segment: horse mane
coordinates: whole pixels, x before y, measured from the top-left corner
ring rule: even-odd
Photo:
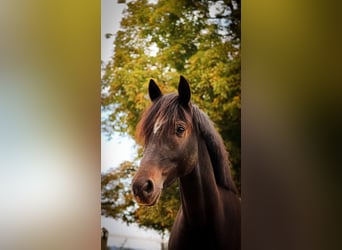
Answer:
[[[197,106],[193,105],[192,108],[193,118],[193,122],[197,127],[198,133],[203,139],[206,145],[214,172],[215,177],[217,185],[229,190],[237,194],[238,192],[235,184],[231,176],[230,169],[230,162],[228,157],[228,153],[225,148],[222,138],[218,133],[214,127],[213,123],[205,113],[200,110]]]
[[[143,114],[137,126],[136,133],[136,139],[141,145],[147,144],[153,133],[153,128],[156,121],[158,120],[162,122],[168,122],[168,124],[161,126],[160,133],[164,133],[166,129],[170,132],[173,132],[177,120],[180,119],[193,126],[189,129],[196,129],[197,135],[203,139],[209,154],[215,177],[217,185],[236,193],[238,193],[230,172],[230,163],[228,157],[228,153],[225,148],[222,138],[215,129],[213,124],[206,114],[200,110],[197,106],[190,103],[186,107],[180,103],[178,94],[168,94],[160,97],[154,101],[152,103]]]

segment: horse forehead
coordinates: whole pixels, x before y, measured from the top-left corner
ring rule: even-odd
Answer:
[[[158,117],[155,122],[153,128],[153,132],[155,135],[162,126],[165,122],[163,118],[159,117]]]

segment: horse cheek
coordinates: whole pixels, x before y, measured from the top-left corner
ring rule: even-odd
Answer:
[[[188,142],[186,148],[188,149],[184,152],[185,158],[184,163],[185,161],[186,165],[193,168],[194,167],[197,165],[198,154],[198,150],[197,141],[193,138],[190,137],[189,140],[189,144]]]

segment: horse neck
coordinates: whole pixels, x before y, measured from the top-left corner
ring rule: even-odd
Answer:
[[[180,178],[180,185],[182,208],[184,217],[189,223],[193,223],[201,225],[205,224],[208,220],[208,216],[212,216],[219,215],[220,211],[220,194],[215,178],[214,173],[209,154],[203,141],[200,141],[198,147],[199,157],[197,165],[190,174]]]

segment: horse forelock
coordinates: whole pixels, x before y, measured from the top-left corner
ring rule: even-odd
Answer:
[[[167,132],[174,132],[176,122],[179,120],[185,121],[191,130],[192,126],[192,120],[191,109],[186,108],[181,105],[178,99],[178,95],[174,94],[169,94],[161,97],[150,105],[143,114],[137,126],[136,134],[136,138],[138,142],[142,144],[146,144],[150,139],[153,135],[157,134],[161,135]]]

